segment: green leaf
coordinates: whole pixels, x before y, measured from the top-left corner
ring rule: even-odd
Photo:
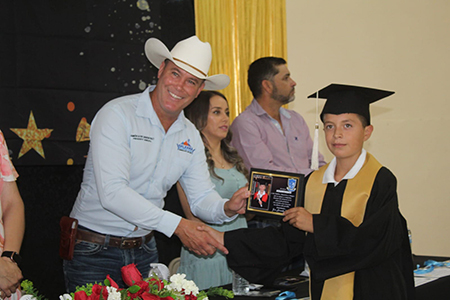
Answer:
[[[222,296],[227,298],[230,299],[234,298],[234,294],[232,291],[225,289],[221,287],[212,287],[214,288],[210,288],[207,292],[207,296],[209,297]]]
[[[39,295],[39,292],[34,287],[32,282],[28,280],[24,280],[23,282],[22,280],[21,286],[24,294],[32,295],[36,300],[48,300],[43,295]]]
[[[134,285],[130,287],[129,286],[128,291],[133,294],[138,292],[141,288],[139,286],[135,285]]]

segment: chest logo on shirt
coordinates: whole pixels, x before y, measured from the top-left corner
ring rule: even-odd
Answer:
[[[141,141],[152,142],[154,139],[154,137],[147,136],[135,134],[131,134],[131,138],[134,140]]]
[[[191,154],[196,150],[190,145],[190,141],[189,139],[186,141],[182,142],[179,144],[177,144],[177,149],[180,151],[186,152],[190,154]]]

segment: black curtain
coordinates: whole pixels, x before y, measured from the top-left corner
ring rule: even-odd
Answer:
[[[56,299],[65,291],[62,269],[62,262],[58,255],[60,217],[69,213],[79,189],[89,142],[85,136],[80,138],[77,132],[89,125],[98,109],[106,102],[118,96],[141,92],[147,85],[156,83],[157,69],[146,59],[143,48],[146,40],[151,37],[160,38],[170,50],[178,41],[195,34],[195,26],[193,0],[168,0],[162,1],[140,0],[41,0],[37,1],[15,0],[0,0],[0,128],[5,135],[13,162],[19,174],[18,185],[26,208],[26,231],[21,252],[24,260],[22,270],[25,278],[32,280],[37,288],[49,299]],[[26,129],[32,112],[37,129],[52,129],[51,133],[40,141],[41,153],[34,147],[18,157],[25,141],[11,129]]]

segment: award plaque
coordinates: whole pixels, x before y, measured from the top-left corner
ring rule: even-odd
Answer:
[[[297,206],[303,206],[304,174],[299,174],[252,168],[250,172],[250,196],[248,199],[247,208],[247,212],[265,215],[269,217],[276,217],[283,216],[284,211]]]

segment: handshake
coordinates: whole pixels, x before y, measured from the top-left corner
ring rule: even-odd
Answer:
[[[224,233],[214,229],[201,222],[185,219],[181,219],[179,224],[174,233],[178,236],[183,244],[191,251],[199,255],[205,256],[214,254],[218,250],[228,255],[228,251],[224,245]],[[244,214],[247,201],[247,199],[250,195],[247,185],[235,192],[231,199],[226,202],[224,206],[224,211],[226,215],[230,217],[237,214]]]
[[[191,251],[199,255],[207,256],[214,254],[218,249],[225,254],[228,254],[228,250],[224,247],[224,232],[220,232],[216,230],[201,222],[193,221],[182,219],[175,233],[180,239],[183,244]]]

